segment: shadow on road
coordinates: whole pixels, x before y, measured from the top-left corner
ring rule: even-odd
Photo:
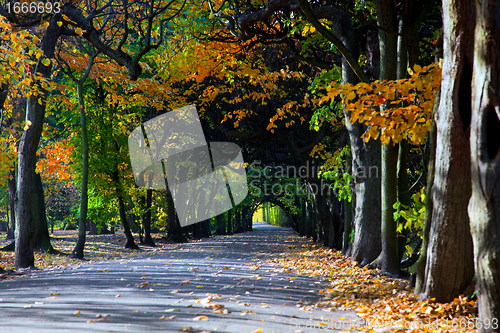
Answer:
[[[197,242],[179,245],[175,250],[145,258],[87,264],[69,270],[39,271],[21,279],[0,282],[0,307],[3,330],[17,332],[47,332],[60,331],[83,332],[177,332],[182,331],[203,332],[251,332],[260,328],[265,332],[317,332],[333,326],[333,322],[344,316],[344,323],[358,318],[353,312],[325,312],[312,306],[319,298],[318,289],[327,287],[328,283],[307,276],[293,275],[284,268],[269,264],[267,260],[284,254],[296,240],[295,233],[289,228],[274,227],[264,223],[254,224],[255,231],[229,236],[219,236]]]

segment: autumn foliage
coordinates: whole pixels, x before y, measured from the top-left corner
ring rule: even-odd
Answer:
[[[354,85],[348,83],[344,85],[334,82],[326,88],[326,94],[318,100],[320,104],[329,101],[333,103],[336,98],[340,98],[345,108],[349,113],[351,122],[359,122],[369,126],[368,131],[362,135],[365,140],[380,138],[385,145],[390,141],[397,142],[406,139],[415,144],[422,144],[431,127],[433,110],[436,93],[440,86],[441,78],[441,70],[437,63],[429,66],[423,66],[415,65],[413,70],[409,69],[411,78],[393,81],[375,81],[371,83],[361,83]],[[385,106],[382,110],[378,107]]]

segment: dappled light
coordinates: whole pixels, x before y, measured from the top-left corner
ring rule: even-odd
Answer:
[[[500,328],[499,264],[500,252],[500,108],[498,0],[358,0],[354,1],[268,0],[148,0],[41,1],[6,0],[0,3],[0,275],[2,323],[3,331],[131,331],[297,333],[326,331],[397,332],[497,332]]]

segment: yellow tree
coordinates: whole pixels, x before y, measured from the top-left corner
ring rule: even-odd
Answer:
[[[152,49],[157,48],[163,41],[167,22],[181,11],[184,5],[183,0],[170,2],[158,0],[148,4],[138,1],[105,1],[93,3],[81,3],[75,4],[68,2],[55,7],[45,8],[43,13],[31,14],[16,13],[6,9],[4,5],[0,5],[0,15],[21,29],[28,27],[45,27],[41,44],[43,55],[32,71],[45,78],[49,78],[51,73],[51,62],[48,60],[54,58],[57,42],[62,35],[81,35],[96,49],[120,65],[126,67],[130,79],[135,80],[140,76],[142,69],[139,62],[144,55]],[[36,152],[38,148],[45,112],[46,100],[37,95],[30,95],[27,101],[27,119],[32,124],[23,134],[19,147],[19,178],[17,192],[18,203],[16,225],[17,232],[15,267],[28,267],[34,264],[32,242],[33,234],[33,219],[39,214],[31,209],[36,199],[32,196],[35,179]],[[113,43],[106,43],[107,37],[112,37]],[[39,80],[31,84],[42,85]],[[40,89],[46,95],[43,85]]]

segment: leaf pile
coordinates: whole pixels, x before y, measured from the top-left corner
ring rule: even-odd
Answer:
[[[272,260],[276,264],[282,265],[293,273],[320,277],[331,281],[331,288],[319,292],[325,297],[316,303],[316,307],[322,307],[325,311],[346,310],[354,310],[360,318],[365,320],[366,325],[357,328],[368,332],[374,332],[382,328],[384,332],[475,332],[474,328],[477,320],[477,307],[474,301],[461,296],[450,303],[439,303],[432,300],[418,301],[417,296],[411,290],[407,281],[385,277],[377,270],[359,267],[356,262],[351,262],[350,258],[344,256],[339,252],[315,244],[302,237],[298,237],[293,241],[297,245],[290,247],[290,252],[281,258]]]

